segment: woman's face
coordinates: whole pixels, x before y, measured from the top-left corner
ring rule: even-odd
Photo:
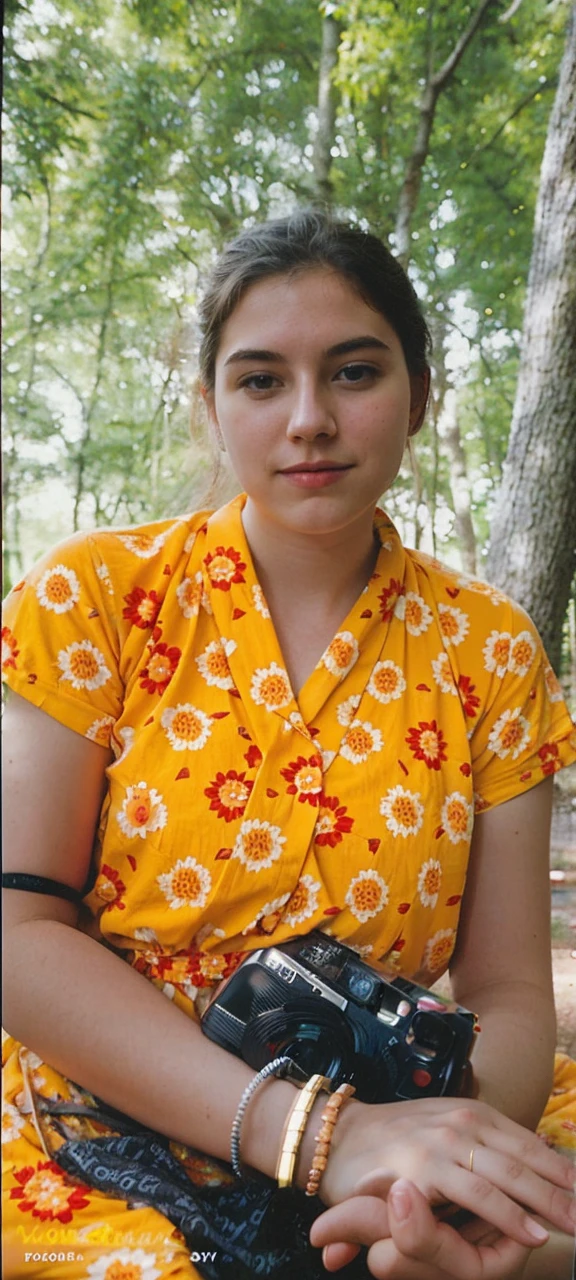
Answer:
[[[223,327],[216,362],[214,389],[205,395],[211,422],[239,480],[261,519],[292,530],[318,535],[334,532],[372,518],[374,505],[396,478],[409,431],[419,425],[424,409],[427,388],[425,379],[410,377],[399,338],[387,320],[365,302],[345,278],[329,268],[313,268],[294,276],[277,275],[250,286]]]

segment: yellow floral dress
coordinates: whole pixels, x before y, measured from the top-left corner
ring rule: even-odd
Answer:
[[[243,531],[241,496],[220,510],[142,526],[77,535],[53,550],[9,595],[2,634],[4,675],[10,687],[71,729],[114,750],[84,905],[84,928],[95,933],[192,1017],[204,992],[230,973],[248,950],[321,928],[343,940],[367,959],[383,959],[396,971],[429,986],[446,971],[455,943],[474,815],[517,795],[576,759],[576,735],[557,682],[528,615],[500,592],[404,547],[386,514],[375,513],[380,552],[372,577],[296,699]],[[37,1097],[77,1098],[79,1090],[9,1037],[5,1043],[4,1194],[11,1277],[55,1275],[53,1253],[69,1280],[155,1280],[199,1275],[177,1230],[156,1210],[103,1197],[66,1177],[58,1167],[48,1123],[38,1115]],[[188,1159],[190,1177],[202,1181],[201,1161]]]

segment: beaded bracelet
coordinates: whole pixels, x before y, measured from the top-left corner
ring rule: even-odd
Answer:
[[[319,1185],[326,1168],[334,1129],[337,1121],[342,1104],[356,1092],[355,1087],[348,1083],[344,1083],[329,1097],[321,1116],[322,1125],[315,1138],[316,1150],[309,1173],[305,1189],[306,1196],[313,1196],[318,1193]]]
[[[321,1090],[329,1091],[332,1082],[330,1078],[315,1073],[307,1082],[298,1094],[288,1114],[285,1124],[276,1171],[276,1178],[279,1188],[284,1188],[292,1185],[297,1157],[303,1135],[305,1131],[309,1113],[318,1094]]]
[[[284,1056],[277,1058],[266,1064],[264,1068],[255,1075],[242,1094],[232,1126],[230,1143],[231,1157],[231,1162],[235,1175],[240,1178],[244,1176],[240,1162],[240,1143],[241,1129],[244,1117],[248,1104],[258,1087],[262,1084],[272,1075],[282,1078],[291,1062],[289,1057]]]

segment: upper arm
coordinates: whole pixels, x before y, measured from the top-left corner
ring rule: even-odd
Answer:
[[[494,983],[520,981],[535,985],[551,996],[549,843],[552,799],[552,776],[527,792],[478,815],[475,822],[468,873],[451,973],[455,999],[470,999],[474,991]]]
[[[13,692],[4,711],[4,767],[3,830],[4,870],[37,874],[61,881],[81,891],[87,879],[105,783],[105,770],[111,758],[109,750],[71,730]],[[70,903],[54,897],[11,890],[4,894],[6,923],[41,915],[73,922],[78,910]]]

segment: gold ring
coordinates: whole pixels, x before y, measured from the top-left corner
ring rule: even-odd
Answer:
[[[469,1159],[469,1170],[472,1174],[473,1169],[474,1155],[475,1149],[474,1147],[470,1150]]]

